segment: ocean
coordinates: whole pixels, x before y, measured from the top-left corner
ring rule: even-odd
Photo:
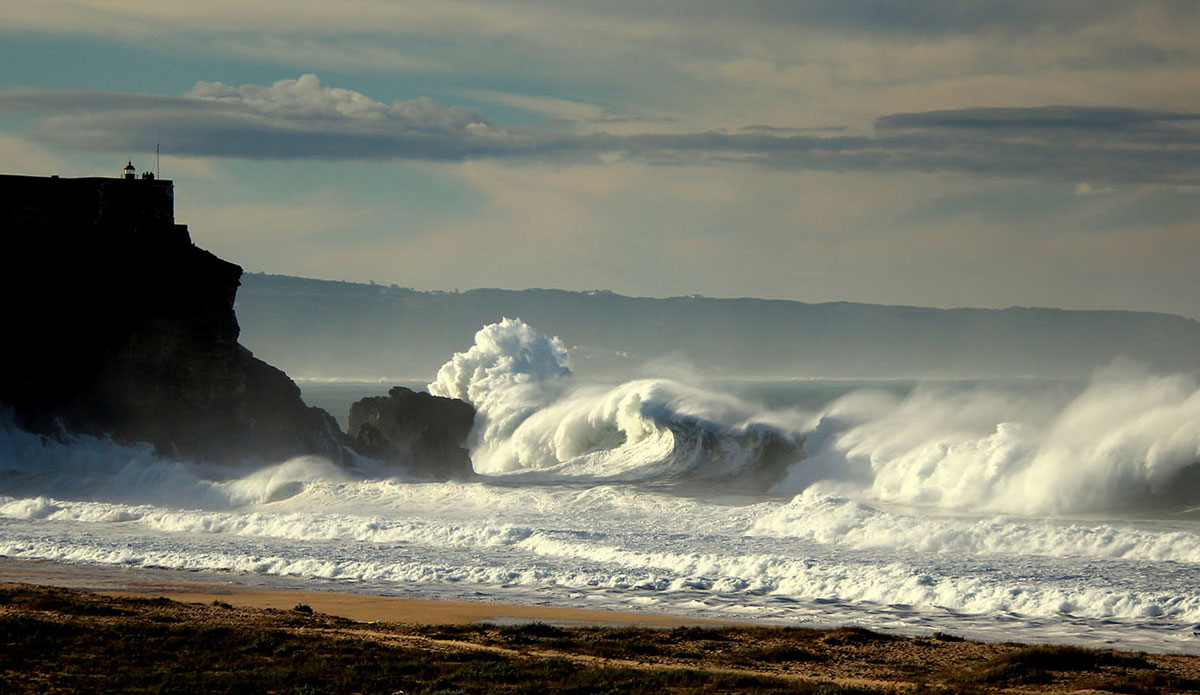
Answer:
[[[1200,390],[1191,375],[1150,374],[1131,364],[1115,365],[1084,381],[1023,378],[954,380],[714,379],[680,369],[671,374],[607,382],[577,379],[564,346],[514,319],[483,328],[471,348],[453,356],[424,387],[436,394],[465,398],[480,411],[471,443],[475,482],[424,482],[365,459],[346,469],[314,456],[228,468],[157,459],[148,448],[79,437],[59,442],[0,426],[0,556],[180,573],[213,581],[436,598],[611,609],[798,626],[854,625],[912,635],[940,632],[988,640],[1061,643],[1200,654]],[[342,416],[353,399],[383,394],[392,383],[301,382],[307,401]]]

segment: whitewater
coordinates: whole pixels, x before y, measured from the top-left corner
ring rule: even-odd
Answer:
[[[856,625],[906,634],[945,632],[976,638],[1200,653],[1200,391],[1193,375],[1150,374],[1131,364],[1115,364],[1084,382],[1039,379],[843,382],[831,380],[716,381],[689,374],[602,383],[576,378],[564,343],[512,318],[481,328],[472,345],[451,357],[426,387],[432,394],[467,399],[478,411],[469,447],[478,479],[467,482],[427,482],[361,458],[347,468],[313,456],[234,468],[188,464],[156,457],[149,448],[79,436],[56,441],[0,425],[0,556],[98,566],[179,571],[210,580],[421,597],[600,608],[802,626]]]

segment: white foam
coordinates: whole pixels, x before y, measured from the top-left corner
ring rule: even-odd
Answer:
[[[467,524],[287,514],[166,513],[156,509],[120,526],[123,530],[110,538],[102,529],[64,539],[55,525],[49,533],[4,534],[0,541],[0,555],[113,565],[220,571],[378,582],[468,582],[664,593],[699,592],[716,597],[735,595],[745,606],[767,606],[774,597],[884,606],[899,605],[926,612],[949,609],[964,614],[1016,613],[1052,619],[1065,613],[1090,619],[1200,621],[1200,597],[1192,588],[1192,573],[1180,572],[1156,585],[1141,577],[1144,567],[1109,565],[1106,579],[1080,577],[1077,564],[1052,561],[1031,563],[1023,557],[994,558],[986,564],[932,562],[924,566],[890,555],[855,556],[831,548],[793,555],[795,547],[775,544],[771,550],[753,552],[754,543],[728,536],[692,535],[682,547],[663,534],[544,530],[479,521]],[[131,537],[129,522],[143,531]]]
[[[20,519],[40,519],[48,517],[61,509],[44,497],[12,500],[0,505],[0,515]]]
[[[1008,554],[1200,563],[1200,535],[1193,530],[1153,530],[1123,527],[1110,523],[1031,519],[925,516],[882,511],[846,498],[829,496],[810,489],[788,503],[760,517],[748,532],[752,535],[785,538],[799,538],[862,549],[900,549],[925,553],[954,553],[976,555]]]
[[[1132,508],[1170,508],[1200,499],[1200,390],[1189,376],[1153,376],[1117,368],[1100,373],[1077,396],[1059,399],[1043,393],[1004,392],[984,386],[961,392],[938,386],[921,387],[906,398],[851,396],[831,406],[808,433],[807,459],[792,467],[786,480],[775,487],[777,493],[795,493],[815,484],[829,491],[854,491],[861,496],[893,502],[964,509],[1030,513],[1106,512]]]
[[[481,329],[475,346],[446,363],[430,391],[469,399],[481,411],[472,443],[475,466],[487,475],[477,482],[419,483],[381,476],[368,462],[346,469],[320,458],[304,457],[261,467],[216,468],[156,459],[148,448],[81,436],[62,442],[0,427],[0,555],[132,567],[159,567],[371,583],[377,589],[488,595],[518,590],[520,600],[593,601],[597,605],[795,621],[819,616],[920,629],[998,628],[1000,636],[1106,634],[1121,644],[1174,649],[1200,619],[1195,573],[1200,561],[1200,526],[1193,514],[1168,515],[1200,500],[1195,464],[1200,458],[1200,392],[1192,379],[1112,368],[1085,385],[928,384],[908,392],[857,390],[811,411],[766,408],[713,387],[677,379],[645,378],[614,385],[575,383],[563,345],[514,319]],[[736,496],[730,491],[782,445],[787,476],[773,495]]]
[[[314,481],[345,481],[352,478],[351,473],[322,457],[304,456],[259,468],[234,468],[189,464],[157,458],[147,444],[125,445],[85,435],[77,435],[59,439],[43,437],[19,430],[6,422],[0,426],[0,471],[10,494],[33,493],[68,499],[88,499],[194,508],[226,508],[257,504],[292,496]]]

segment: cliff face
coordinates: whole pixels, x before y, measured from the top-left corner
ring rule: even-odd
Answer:
[[[0,291],[5,336],[0,345],[0,402],[10,407],[18,427],[50,435],[65,430],[153,444],[161,454],[191,460],[225,462],[255,457],[270,461],[313,452],[340,459],[345,439],[328,413],[304,405],[297,387],[284,373],[257,359],[237,342],[239,331],[233,307],[242,269],[192,245],[185,226],[174,225],[171,182],[109,179],[52,179],[0,176]]]

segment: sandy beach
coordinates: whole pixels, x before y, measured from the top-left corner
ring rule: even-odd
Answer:
[[[119,570],[0,560],[0,691],[7,693],[347,693],[560,693],[581,694],[820,693],[832,695],[919,693],[1188,693],[1200,691],[1200,657],[1084,649],[1078,647],[975,642],[944,633],[910,639],[860,628],[818,629],[699,624],[666,616],[383,597],[139,578]],[[63,587],[66,583],[106,585],[95,591]]]
[[[735,625],[739,623],[665,615],[550,606],[537,606],[503,603],[414,599],[335,591],[317,591],[186,580],[176,577],[182,573],[153,572],[49,562],[0,558],[0,582],[13,582],[87,590],[114,597],[166,597],[178,602],[208,604],[215,601],[246,608],[290,610],[298,604],[308,605],[317,612],[362,622],[395,622],[431,625],[456,625],[486,622],[506,624],[536,621],[566,626],[632,626],[670,628],[677,627]]]

